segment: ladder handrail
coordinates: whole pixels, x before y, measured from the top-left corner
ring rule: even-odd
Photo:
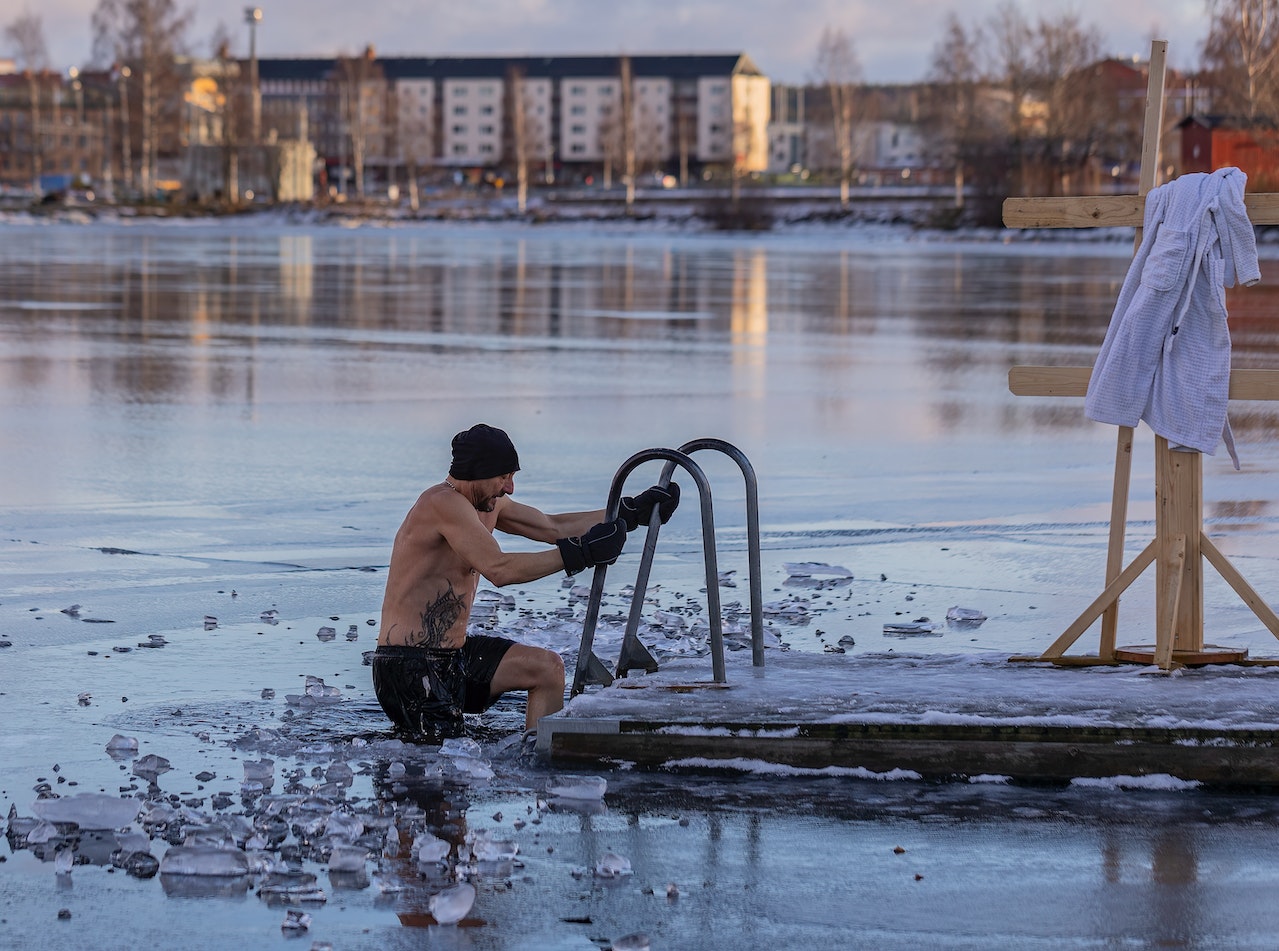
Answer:
[[[752,643],[752,666],[764,667],[764,654],[761,549],[757,479],[752,465],[740,449],[727,441],[714,437],[703,437],[687,442],[680,446],[680,451],[688,454],[705,449],[718,451],[727,455],[737,464],[743,475],[745,486],[745,493],[749,583]],[[663,471],[662,485],[667,484],[674,465],[669,462]]]
[[[642,463],[656,459],[665,459],[671,465],[677,464],[689,472],[698,488],[701,513],[705,567],[707,579],[707,599],[714,680],[718,683],[726,682],[723,649],[722,620],[719,596],[717,563],[714,538],[714,521],[709,482],[701,468],[685,452],[663,448],[651,448],[635,453],[622,464],[614,478],[609,494],[605,518],[617,518],[622,489],[627,476]],[[571,693],[574,697],[583,690],[589,674],[595,678],[592,682],[611,683],[613,678],[593,654],[593,641],[598,619],[607,568],[607,564],[595,567]],[[656,529],[660,524],[660,513],[654,511],[645,545],[646,554],[656,544]],[[662,484],[669,484],[670,473],[664,471]],[[641,569],[651,565],[651,557],[642,560]],[[642,596],[633,601],[632,610],[637,602],[642,604]]]

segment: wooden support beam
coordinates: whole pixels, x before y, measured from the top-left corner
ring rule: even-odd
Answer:
[[[1130,565],[1113,580],[1094,601],[1063,634],[1059,636],[1041,656],[1044,661],[1060,657],[1101,615],[1154,560],[1157,552],[1156,542],[1152,540]]]
[[[1085,397],[1092,367],[1013,366],[1009,371],[1009,390],[1016,396]],[[1279,401],[1279,370],[1238,369],[1230,371],[1229,400]]]
[[[1003,220],[1006,227],[1014,229],[1090,228],[1103,227],[1142,227],[1145,197],[1138,195],[1047,198],[1007,198],[1003,205]],[[1244,196],[1250,219],[1254,225],[1279,225],[1279,193],[1258,193]]]
[[[1279,617],[1225,557],[1206,534],[1202,534],[1200,540],[1201,552],[1250,609],[1275,637],[1279,639]]]

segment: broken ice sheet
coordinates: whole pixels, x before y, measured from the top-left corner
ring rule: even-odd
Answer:
[[[940,636],[943,632],[942,626],[931,621],[926,617],[922,617],[910,622],[901,622],[887,623],[883,625],[883,633],[887,636]]]
[[[563,775],[552,779],[547,785],[546,790],[547,796],[572,800],[598,800],[603,798],[607,790],[607,781],[604,777],[580,775]]]
[[[128,825],[136,819],[141,808],[140,800],[97,793],[82,793],[74,796],[37,800],[32,806],[32,811],[40,818],[53,823],[73,823],[86,830],[116,829]]]
[[[180,875],[226,877],[237,877],[249,874],[250,866],[248,856],[240,849],[223,849],[205,846],[173,846],[167,850],[161,861],[159,870],[162,875]]]
[[[462,920],[474,904],[476,893],[475,887],[468,882],[462,882],[430,897],[427,908],[440,925],[454,924]]]
[[[603,878],[616,878],[632,874],[631,863],[628,858],[610,851],[602,854],[595,867],[595,876]]]
[[[946,618],[948,623],[953,627],[966,628],[974,628],[979,626],[987,619],[987,615],[979,609],[957,606],[953,606],[947,610]]]
[[[153,754],[149,754],[134,762],[132,773],[152,782],[161,774],[170,770],[171,766],[170,762],[163,757]]]
[[[788,577],[839,578],[853,579],[853,574],[845,567],[813,562],[802,562],[798,563],[784,563],[783,567],[787,573]]]

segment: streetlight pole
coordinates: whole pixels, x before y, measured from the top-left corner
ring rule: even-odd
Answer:
[[[127,66],[120,66],[118,78],[121,119],[121,145],[122,177],[126,190],[132,190],[133,182],[131,163],[131,142],[129,118],[127,81],[131,75],[131,69]]]
[[[260,141],[261,121],[261,103],[257,56],[256,51],[256,28],[263,18],[262,9],[255,7],[246,7],[245,12],[245,20],[249,27],[249,55],[251,94],[251,144],[256,146]]]

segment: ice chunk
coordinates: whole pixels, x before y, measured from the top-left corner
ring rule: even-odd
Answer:
[[[334,640],[336,636],[336,629],[330,626],[321,626],[317,632],[317,639],[323,642],[326,642]]]
[[[440,925],[455,924],[464,918],[474,904],[476,893],[474,886],[466,881],[429,897],[428,910]]]
[[[257,782],[266,785],[273,785],[274,773],[274,760],[267,758],[257,761],[246,761],[243,764],[245,782]]]
[[[512,860],[519,850],[518,844],[510,840],[496,838],[486,830],[477,830],[470,838],[471,851],[476,861],[489,862],[498,862]]]
[[[444,739],[440,746],[441,755],[453,757],[459,756],[472,757],[481,757],[482,749],[478,742],[468,737],[458,737]]]
[[[299,910],[290,909],[286,911],[286,917],[281,926],[282,930],[287,931],[303,931],[309,929],[313,918],[308,914]]]
[[[159,868],[159,860],[147,850],[134,850],[122,848],[112,853],[110,857],[111,862],[114,867],[123,869],[126,873],[136,878],[145,879],[152,878],[157,872]]]
[[[215,616],[209,615],[205,615],[203,619],[203,627],[205,631],[208,631],[216,629],[218,625],[218,620]]]
[[[363,820],[357,816],[347,813],[335,811],[327,817],[325,824],[325,833],[331,837],[353,841],[363,834],[365,826]]]
[[[334,848],[330,854],[328,864],[329,872],[357,872],[364,871],[368,856],[368,851],[362,847],[341,845]]]
[[[120,734],[116,734],[106,743],[106,750],[109,752],[136,752],[139,748],[139,742],[137,738],[124,736]]]
[[[611,942],[611,951],[649,951],[651,946],[649,936],[641,931],[623,936]]]
[[[925,635],[939,635],[943,632],[941,625],[933,623],[927,618],[919,618],[914,621],[906,622],[887,623],[883,625],[883,634],[888,635],[902,636]]]
[[[853,578],[853,573],[843,566],[834,566],[822,563],[806,562],[799,563],[784,563],[783,566],[789,577],[817,577],[840,578]]]
[[[337,762],[330,765],[325,772],[325,778],[326,782],[344,785],[350,785],[354,779],[354,772],[350,766],[343,762]]]
[[[577,775],[562,775],[551,780],[546,789],[548,796],[566,799],[583,800],[595,800],[602,799],[607,789],[607,781],[604,777]]]
[[[223,849],[204,846],[175,846],[168,849],[160,863],[159,873],[166,875],[178,875],[228,877],[247,875],[251,871],[249,859],[246,853],[239,849]]]
[[[42,819],[36,821],[34,825],[28,828],[26,835],[27,844],[39,844],[48,842],[58,837],[57,827],[51,822]]]
[[[148,754],[135,762],[133,766],[133,773],[149,781],[153,781],[161,774],[170,770],[172,766],[168,760],[155,754]]]
[[[37,800],[32,806],[33,812],[45,821],[55,823],[75,823],[79,828],[90,830],[115,829],[128,825],[136,819],[141,809],[141,804],[137,799],[124,798],[98,793],[82,793],[71,797]]]
[[[616,853],[609,851],[602,854],[595,867],[595,876],[602,878],[616,878],[632,874],[631,864],[629,859]]]
[[[262,621],[272,624],[277,624],[278,622],[279,611],[273,608],[261,612],[259,618]]]
[[[59,875],[65,875],[70,873],[75,862],[75,851],[73,847],[67,846],[56,850],[53,861],[55,873]]]
[[[442,863],[446,861],[451,850],[450,843],[428,832],[423,832],[414,839],[412,851],[415,860],[420,864]]]
[[[305,695],[315,700],[327,701],[340,699],[340,691],[337,687],[326,685],[323,679],[308,674],[305,683]]]
[[[979,609],[957,606],[953,606],[948,609],[946,616],[947,621],[959,626],[968,627],[974,627],[978,626],[987,619],[987,615]]]

